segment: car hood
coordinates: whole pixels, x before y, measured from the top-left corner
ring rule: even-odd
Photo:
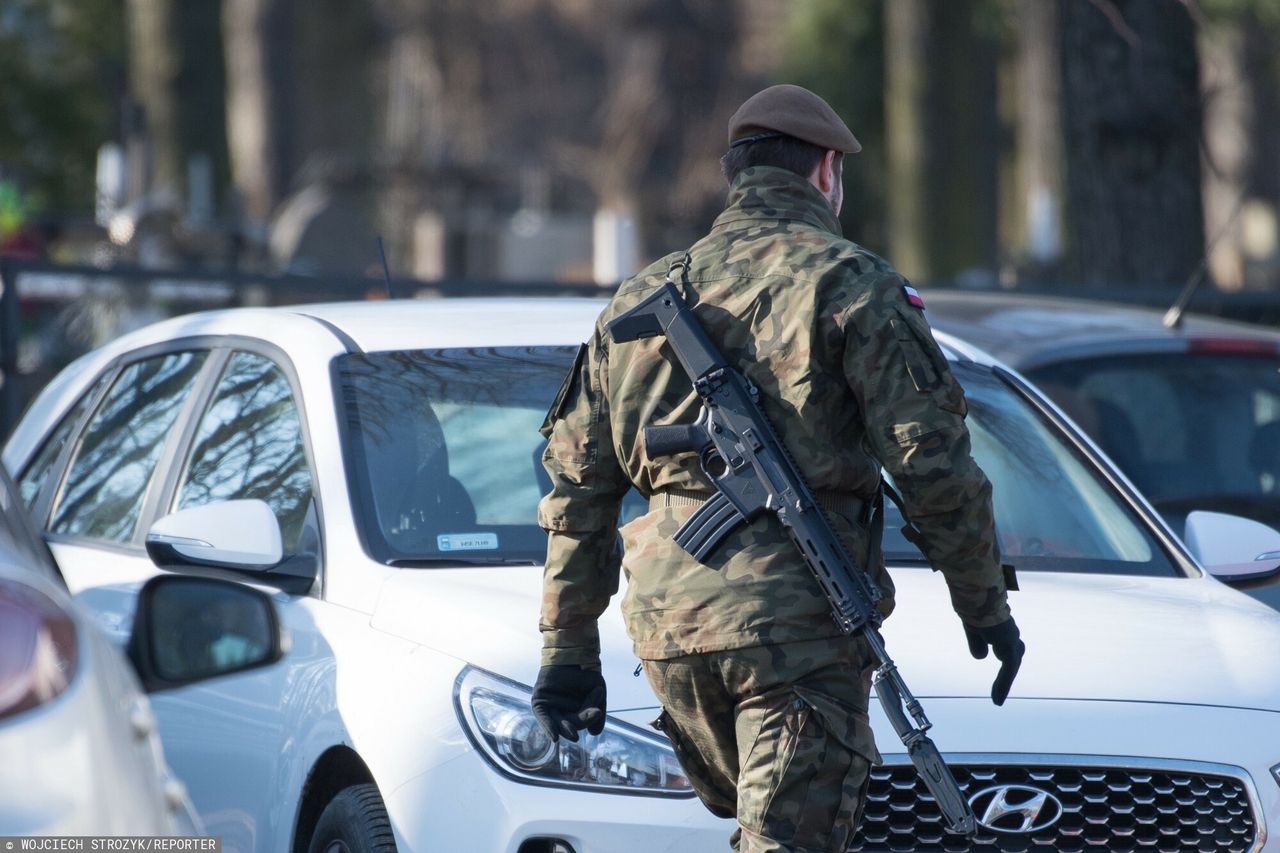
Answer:
[[[1028,649],[1011,696],[1022,699],[1077,699],[1210,705],[1280,711],[1280,615],[1210,578],[1160,578],[1024,572],[1010,602]],[[527,566],[455,569],[404,569],[383,585],[372,626],[526,684],[532,684],[538,669],[541,570]],[[971,659],[941,576],[923,569],[894,569],[898,607],[883,629],[886,644],[910,688],[920,697],[987,697],[998,663]],[[602,665],[609,687],[611,711],[656,705],[645,679],[633,675],[637,665],[615,598],[600,622]]]
[[[403,569],[383,584],[372,619],[373,627],[461,659],[473,665],[527,685],[533,685],[540,665],[541,636],[538,626],[542,588],[541,566]],[[632,676],[639,662],[633,653],[619,609],[619,595],[599,621],[602,670],[607,678],[610,711],[652,707],[657,703],[643,676]]]
[[[1211,578],[1145,577],[1024,572],[1018,577],[1021,590],[1010,594],[1010,605],[1027,650],[1011,694],[1015,698],[1104,700],[1169,703],[1280,710],[1280,657],[1274,653],[1280,640],[1280,614]],[[884,626],[886,645],[913,690],[923,696],[987,696],[999,665],[994,659],[974,660],[968,652],[961,624],[951,609],[943,577],[924,569],[895,572],[897,610]]]

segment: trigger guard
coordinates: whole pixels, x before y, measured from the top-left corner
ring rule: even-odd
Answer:
[[[700,463],[704,473],[714,480],[719,480],[729,469],[728,463],[716,448],[712,445],[700,454]]]

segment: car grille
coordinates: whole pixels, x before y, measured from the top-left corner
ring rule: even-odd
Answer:
[[[850,851],[933,851],[956,853],[967,851],[1108,851],[1116,853],[1131,851],[1252,851],[1258,831],[1248,788],[1225,767],[1220,774],[1182,767],[1139,769],[1117,766],[964,764],[950,763],[953,772],[967,799],[981,794],[974,811],[981,821],[991,800],[1004,794],[1004,802],[1014,804],[1013,814],[991,823],[1014,832],[997,832],[982,826],[972,840],[946,833],[940,810],[911,765],[884,765],[873,768],[863,819]],[[1021,831],[1032,809],[1017,810],[1017,805],[1040,795],[1026,788],[1050,794],[1061,803],[1060,811],[1052,799],[1041,809],[1030,831]]]

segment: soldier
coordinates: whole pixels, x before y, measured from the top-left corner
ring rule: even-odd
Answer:
[[[622,605],[633,647],[664,710],[655,725],[666,733],[696,793],[712,812],[739,822],[730,844],[741,851],[844,851],[856,830],[871,766],[880,759],[866,718],[873,659],[862,638],[841,635],[821,590],[777,519],[769,514],[737,529],[701,564],[672,541],[673,533],[715,489],[692,454],[650,460],[643,448],[643,427],[694,421],[699,399],[661,337],[614,345],[603,325],[653,291],[682,252],[660,260],[620,286],[572,368],[542,430],[550,440],[543,459],[555,487],[539,504],[539,522],[549,535],[540,628],[545,642],[532,707],[550,735],[576,741],[579,729],[601,732],[606,705],[596,620],[618,588],[620,565],[629,580]],[[761,391],[762,405],[851,553],[862,557],[889,614],[894,590],[866,521],[885,469],[893,475],[926,557],[944,576],[974,657],[985,657],[990,646],[1003,664],[991,697],[1003,704],[1024,649],[1008,605],[995,536],[990,483],[971,457],[964,395],[931,335],[920,298],[886,261],[840,236],[842,158],[862,147],[826,102],[803,88],[781,84],[754,95],[731,117],[723,170],[730,183],[729,202],[707,236],[692,247],[682,293],[710,337]],[[617,549],[619,502],[633,486],[649,499],[649,512],[622,527],[623,550]]]

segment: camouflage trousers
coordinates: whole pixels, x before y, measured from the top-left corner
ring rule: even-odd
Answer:
[[[866,715],[873,659],[862,638],[837,638],[758,646],[644,662],[644,669],[664,710],[654,725],[668,734],[685,774],[705,806],[719,817],[736,817],[739,825],[729,844],[741,853],[842,853],[850,844],[860,819],[871,765],[880,761]]]

